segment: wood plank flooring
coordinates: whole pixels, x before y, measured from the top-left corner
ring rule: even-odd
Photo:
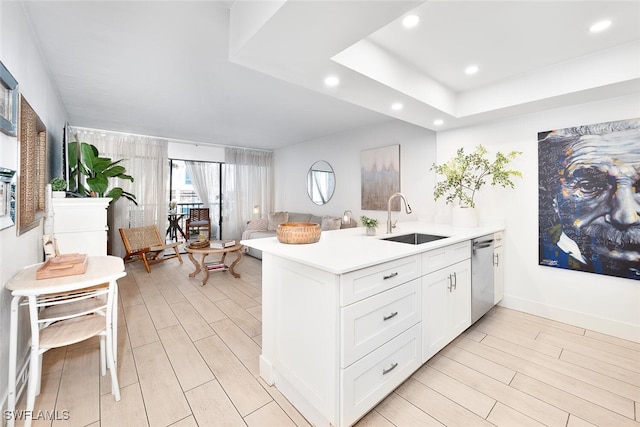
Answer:
[[[258,359],[261,343],[261,262],[246,256],[237,269],[243,278],[235,279],[227,273],[212,273],[205,288],[199,285],[200,279],[187,277],[194,267],[185,256],[183,265],[173,260],[153,266],[151,274],[146,273],[141,263],[127,264],[128,275],[120,281],[118,372],[122,396],[121,402],[115,402],[110,392],[110,376],[100,377],[97,340],[47,352],[44,357],[42,390],[35,407],[43,416],[33,426],[150,426],[154,427],[227,426],[309,426],[306,421],[276,388],[268,386],[259,376]],[[424,365],[409,379],[359,421],[358,426],[518,426],[585,427],[640,426],[640,343],[631,342],[497,306],[482,319]]]

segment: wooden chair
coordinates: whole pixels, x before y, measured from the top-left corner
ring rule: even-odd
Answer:
[[[186,219],[185,224],[187,238],[189,238],[192,228],[196,229],[199,233],[201,228],[205,228],[207,232],[207,239],[211,239],[211,222],[209,214],[209,208],[193,208],[189,210],[189,217]]]
[[[34,408],[36,396],[40,393],[40,387],[42,368],[42,354],[49,350],[74,344],[97,336],[100,340],[100,367],[101,375],[105,375],[108,367],[111,378],[111,391],[116,401],[121,398],[117,374],[117,310],[118,288],[117,281],[75,290],[70,293],[47,294],[38,296],[29,296],[28,301],[31,329],[31,344],[27,393],[26,413],[31,414]],[[24,425],[30,426],[32,421],[30,416]]]
[[[182,261],[178,247],[182,243],[181,241],[168,243],[164,243],[156,226],[148,226],[124,229],[119,229],[120,234],[127,254],[123,257],[125,263],[142,260],[148,273],[150,273],[150,265],[170,259],[177,258],[182,265]],[[173,249],[175,254],[169,255],[165,255],[166,249]]]

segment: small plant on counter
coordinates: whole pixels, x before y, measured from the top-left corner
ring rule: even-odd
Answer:
[[[374,218],[370,218],[365,216],[361,216],[361,221],[363,226],[367,228],[376,228],[378,225],[378,220]]]
[[[67,187],[67,181],[61,178],[55,177],[57,178],[54,178],[50,181],[51,187],[53,191],[66,191]]]

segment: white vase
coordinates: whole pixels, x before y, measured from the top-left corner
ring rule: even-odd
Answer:
[[[52,197],[55,198],[65,198],[66,196],[66,191],[52,191]]]
[[[374,227],[365,227],[366,231],[366,235],[369,236],[375,236],[376,234],[376,228]]]
[[[454,205],[452,215],[452,225],[456,227],[478,227],[478,217],[476,208],[456,206]]]

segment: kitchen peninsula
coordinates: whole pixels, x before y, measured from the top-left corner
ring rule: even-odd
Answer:
[[[319,243],[303,245],[283,245],[275,237],[242,241],[243,245],[261,250],[263,254],[263,278],[262,353],[260,359],[260,373],[267,383],[274,384],[310,422],[317,426],[350,426],[362,417],[438,351],[471,325],[471,274],[472,240],[484,236],[501,238],[502,227],[459,228],[416,222],[399,223],[391,235],[366,236],[363,228],[323,231]],[[446,236],[438,240],[420,244],[400,243],[383,239],[410,233]],[[491,291],[491,305],[502,297],[498,294],[494,299]]]

